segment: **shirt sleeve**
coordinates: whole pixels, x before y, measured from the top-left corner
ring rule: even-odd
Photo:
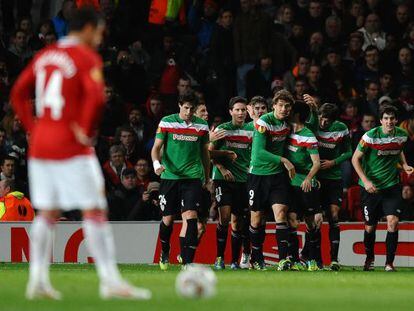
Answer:
[[[357,147],[357,150],[362,151],[360,152],[365,153],[368,149],[369,148],[368,144],[366,140],[368,136],[366,135],[368,134],[364,134],[361,139]]]
[[[156,134],[155,138],[156,137],[158,139],[165,140],[167,135],[167,130],[166,128],[162,128],[161,122],[160,122],[157,129]]]
[[[253,136],[253,141],[255,145],[256,148],[257,146],[257,157],[261,160],[266,162],[270,162],[279,165],[281,161],[281,157],[272,153],[267,150],[266,149],[266,142],[267,134],[265,130],[259,130],[255,129]]]

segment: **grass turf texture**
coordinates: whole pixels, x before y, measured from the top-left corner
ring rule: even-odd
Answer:
[[[65,295],[63,301],[51,301],[47,300],[29,301],[24,299],[25,284],[28,276],[28,264],[8,264],[0,263],[0,311],[59,310],[59,311],[72,310],[80,311],[87,310],[194,310],[243,310],[274,310],[278,309],[291,310],[334,310],[414,310],[414,269],[402,268],[395,273],[386,273],[381,268],[373,272],[362,272],[360,268],[345,268],[339,272],[324,271],[314,272],[296,272],[290,271],[278,272],[271,268],[266,271],[235,271],[227,270],[216,272],[218,279],[218,295],[208,300],[189,300],[178,297],[175,292],[175,278],[179,271],[179,266],[170,266],[169,270],[164,272],[154,265],[120,265],[122,273],[133,285],[149,287],[153,292],[153,298],[149,301],[103,301],[98,298],[98,280],[93,265],[52,265],[51,272],[52,284]]]

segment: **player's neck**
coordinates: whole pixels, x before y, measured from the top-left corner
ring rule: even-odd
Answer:
[[[80,44],[84,45],[88,45],[86,41],[80,32],[71,32],[67,35],[66,39],[67,38],[74,41],[78,42]]]
[[[182,116],[179,112],[179,118],[185,122],[185,123],[190,124],[192,123],[192,118],[191,116],[188,120],[183,114]]]
[[[383,133],[387,135],[391,135],[391,136],[395,134],[395,126],[393,129],[389,130],[387,130],[383,125],[381,128]]]
[[[294,133],[298,132],[304,128],[304,124],[300,123],[292,123],[293,132],[296,132]]]
[[[242,127],[244,125],[244,121],[242,122],[238,122],[234,120],[232,120],[232,124],[237,127]]]

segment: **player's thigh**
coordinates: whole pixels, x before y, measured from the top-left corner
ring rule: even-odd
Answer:
[[[202,185],[201,180],[197,179],[192,179],[190,180],[181,181],[179,187],[180,187],[181,205],[181,212],[192,211],[198,211],[201,205],[202,193]]]
[[[384,190],[382,193],[382,211],[384,216],[394,215],[400,218],[400,217],[404,203],[402,196],[402,188],[400,185],[396,185]]]
[[[53,175],[53,169],[50,164],[48,160],[30,159],[28,161],[28,173],[31,201],[33,205],[36,209],[45,210],[50,210],[58,208],[57,193],[55,178],[59,178],[59,176]]]
[[[163,217],[167,216],[176,215],[180,213],[180,206],[181,206],[179,190],[179,180],[175,180],[161,179],[159,193],[159,204]]]
[[[231,189],[232,193],[232,206],[231,204],[232,210],[232,214],[236,216],[240,219],[243,218],[248,217],[249,213],[249,208],[248,204],[249,198],[248,194],[247,185],[246,183],[238,182],[233,184]]]
[[[60,177],[56,179],[57,195],[60,205],[63,209],[68,210],[75,208],[85,210],[98,208],[99,209],[105,209],[107,206],[105,195],[104,180],[102,172],[97,158],[93,155],[89,155],[87,156],[79,156],[66,160],[62,163],[57,163],[54,169]]]
[[[365,220],[365,224],[369,226],[372,226],[376,225],[381,215],[381,195],[378,193],[369,193],[362,187],[360,187],[361,191],[361,204],[363,216]]]
[[[229,182],[221,180],[216,180],[214,181],[215,189],[215,197],[217,205],[219,209],[223,207],[224,206],[232,206],[232,195],[231,182]]]
[[[270,176],[266,176],[249,174],[247,183],[248,195],[248,203],[250,211],[255,212],[264,212],[268,207],[268,202],[269,194],[271,190]]]
[[[287,174],[283,173],[277,173],[279,174],[271,175],[271,182],[269,198],[269,202],[271,206],[278,205],[283,205],[288,206],[289,202],[289,197],[290,183]]]
[[[201,200],[200,207],[198,210],[198,218],[200,223],[206,224],[209,216],[209,213],[211,205],[212,205],[211,194],[208,190],[204,189],[202,189],[202,196]]]
[[[342,204],[343,188],[342,184],[342,180],[320,179],[320,188],[319,192],[320,200],[322,206],[324,210],[328,213],[330,212],[330,206],[335,205],[340,207]]]
[[[320,196],[319,189],[318,189],[314,187],[308,192],[303,192],[302,190],[302,196],[304,203],[304,215],[307,216],[313,215],[317,214],[322,213],[322,210],[320,202]]]

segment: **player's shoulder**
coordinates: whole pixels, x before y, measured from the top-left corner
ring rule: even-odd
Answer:
[[[169,122],[167,123],[175,122],[179,122],[178,114],[172,114],[170,115],[164,116],[161,120],[160,122]]]
[[[229,130],[233,128],[231,127],[233,127],[231,122],[229,121],[230,122],[225,122],[218,125],[216,129],[222,129]]]
[[[333,122],[332,127],[335,131],[348,131],[348,126],[344,123],[338,120],[337,120]]]
[[[207,120],[206,122],[204,119],[203,119],[196,116],[193,116],[192,121],[193,123],[198,124],[205,126],[209,127],[208,126]]]
[[[396,128],[396,136],[399,136],[408,137],[408,134],[406,130],[400,127],[396,127],[395,130]]]
[[[364,135],[362,137],[363,139],[368,138],[372,138],[379,137],[381,134],[381,130],[380,132],[381,126],[377,126],[379,127],[375,127],[370,130],[366,131]]]
[[[306,126],[300,131],[300,135],[310,137],[316,137],[312,130],[310,129]]]
[[[254,131],[254,121],[250,121],[250,122],[244,124],[243,129],[249,131]]]
[[[257,125],[259,126],[263,126],[267,128],[268,127],[273,124],[276,119],[275,119],[272,111],[261,116],[256,122]]]

